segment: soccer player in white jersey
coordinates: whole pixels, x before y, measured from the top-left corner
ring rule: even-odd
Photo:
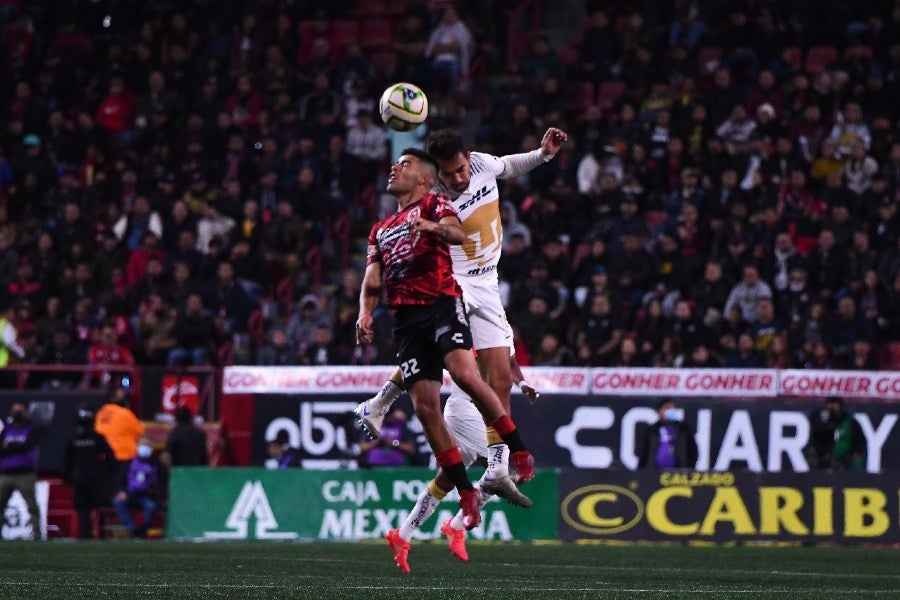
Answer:
[[[487,437],[483,418],[469,396],[453,383],[450,395],[445,404],[443,413],[449,429],[458,447],[465,466],[469,467],[479,459],[488,457]],[[385,537],[394,554],[395,562],[402,572],[409,573],[408,555],[412,536],[434,512],[439,504],[455,486],[442,469],[420,494],[414,507],[400,527],[389,531]],[[442,524],[441,531],[448,541],[451,554],[464,562],[469,560],[465,542],[466,537],[462,511],[458,511],[456,515]],[[527,384],[522,386],[523,392],[532,402],[539,397],[538,393]],[[491,494],[485,492],[482,487],[488,472],[474,486],[482,489],[481,506],[488,501]]]
[[[459,216],[467,241],[451,248],[454,275],[462,289],[481,375],[498,396],[506,412],[510,415],[510,393],[512,382],[509,357],[513,354],[513,335],[500,299],[497,269],[502,247],[502,227],[500,217],[500,199],[497,180],[519,177],[553,158],[567,139],[567,134],[559,129],[550,127],[544,135],[539,148],[529,152],[498,157],[488,154],[469,151],[458,133],[447,130],[434,131],[426,140],[426,152],[437,160],[439,167],[439,180],[450,196]],[[509,475],[509,450],[494,430],[488,426],[488,476],[481,489],[523,506],[527,499],[517,489]],[[402,373],[397,369],[376,396],[360,404],[355,411],[367,433],[378,438],[381,423],[393,402],[402,392]],[[513,467],[516,471],[516,483],[522,483],[529,478],[525,473],[533,473],[533,465],[516,465],[514,459]]]

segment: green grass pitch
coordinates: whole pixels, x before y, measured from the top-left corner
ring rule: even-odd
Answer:
[[[470,563],[455,560],[442,543],[415,542],[410,554],[411,574],[400,574],[386,545],[374,542],[348,543],[197,543],[160,541],[116,542],[0,542],[0,598],[36,599],[121,598],[318,598],[391,599],[539,598],[543,600],[558,598],[776,598],[793,600],[799,598],[900,598],[900,549],[805,547],[701,547],[679,546],[469,543]]]

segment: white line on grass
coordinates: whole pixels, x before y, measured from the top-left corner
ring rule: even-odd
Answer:
[[[92,583],[66,582],[42,582],[0,582],[0,591],[6,587],[67,588],[73,587],[86,588],[112,588],[161,590],[174,589],[217,589],[242,590],[277,589],[281,590],[306,589],[305,587],[285,586],[270,584],[201,584],[191,583],[147,584],[131,582],[96,582]],[[745,589],[720,587],[714,588],[673,588],[671,586],[656,588],[596,587],[516,587],[519,592],[590,592],[651,593],[734,594],[758,594],[763,593],[813,595],[821,595],[821,590],[774,589],[762,587],[754,589]],[[370,590],[389,591],[448,591],[447,585],[406,585],[400,582],[396,585],[334,586],[333,591],[342,590],[365,591]],[[828,594],[857,594],[876,595],[895,594],[894,590],[829,589]]]
[[[506,563],[496,563],[500,566],[505,567],[548,568],[556,570],[561,569],[586,569],[602,571],[614,571],[651,573],[655,572],[668,573],[736,574],[749,575],[771,574],[776,575],[789,576],[876,579],[889,579],[900,580],[900,575],[834,572],[771,571],[765,570],[733,569],[705,569],[666,567],[637,567],[617,566],[538,564]]]

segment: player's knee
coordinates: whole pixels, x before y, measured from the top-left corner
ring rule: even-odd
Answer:
[[[419,420],[425,423],[429,423],[439,418],[443,418],[441,414],[439,404],[428,398],[414,398],[413,401],[415,413]]]

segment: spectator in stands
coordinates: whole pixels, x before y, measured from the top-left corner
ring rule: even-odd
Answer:
[[[0,106],[6,118],[0,143],[0,303],[28,298],[40,323],[47,296],[65,297],[60,315],[81,347],[109,310],[108,299],[129,293],[128,258],[147,229],[159,236],[166,278],[174,278],[178,260],[188,264],[170,301],[177,307],[192,289],[204,297],[221,261],[232,259],[238,281],[252,279],[270,294],[267,278],[253,279],[258,244],[265,259],[278,254],[270,279],[291,281],[297,297],[337,283],[344,268],[354,265],[355,238],[370,215],[371,197],[357,195],[375,180],[342,148],[346,124],[335,116],[333,95],[356,88],[355,111],[390,81],[410,80],[433,90],[430,123],[444,122],[491,146],[516,151],[541,120],[569,119],[581,125],[582,136],[527,181],[504,181],[501,193],[539,245],[561,234],[569,235],[571,254],[598,237],[609,253],[564,283],[573,290],[587,286],[598,263],[607,268],[613,308],[627,322],[661,283],[671,294],[673,277],[658,267],[689,265],[690,279],[677,291],[696,302],[698,319],[726,314],[724,297],[706,300],[698,267],[714,259],[722,268],[721,281],[730,288],[748,263],[759,265],[759,277],[775,294],[779,313],[805,325],[805,293],[829,307],[844,290],[858,297],[859,311],[879,329],[877,342],[891,340],[897,310],[894,296],[900,145],[896,143],[896,58],[885,41],[896,28],[893,8],[847,6],[846,22],[888,23],[861,46],[855,26],[830,21],[810,27],[790,12],[740,7],[716,12],[689,4],[675,11],[602,10],[592,1],[581,40],[567,49],[567,67],[559,69],[555,39],[532,36],[533,50],[502,40],[503,28],[480,28],[477,40],[485,58],[468,87],[442,76],[432,83],[431,59],[449,59],[458,69],[439,68],[462,81],[475,45],[452,9],[436,27],[430,55],[424,12],[411,5],[392,41],[398,65],[370,63],[353,44],[342,44],[325,18],[295,30],[305,11],[295,8],[252,14],[241,8],[187,31],[186,13],[143,6],[104,32],[104,43],[89,43],[90,11],[78,13],[57,33],[46,7],[32,2],[11,12],[9,34],[19,40],[6,63],[15,82]],[[532,257],[518,232],[506,226],[500,272],[505,297],[512,296],[523,315],[534,292],[523,286]],[[289,201],[299,222],[276,251],[265,242],[279,198]],[[813,74],[792,56],[824,41],[843,58]],[[852,246],[862,224],[877,255],[877,282],[863,294],[862,278],[871,267]],[[579,164],[594,161],[592,206],[576,194]],[[565,331],[587,311],[565,301],[551,310]],[[807,273],[807,291],[797,294],[783,287],[801,256]],[[374,346],[354,348],[354,362],[368,363],[393,351]],[[329,15],[355,25],[369,17],[332,2]],[[156,45],[138,40],[156,21],[173,30]],[[324,102],[302,120],[296,101],[311,92]],[[689,196],[705,195],[695,228],[690,222]],[[719,59],[696,61],[697,47],[722,47]],[[679,174],[695,169],[698,182],[686,197]],[[654,265],[646,254],[660,240],[670,247]],[[307,264],[307,249],[322,249],[321,272]],[[250,243],[250,254],[231,257],[237,239]],[[291,83],[289,61],[302,66],[300,79]],[[127,295],[135,314],[146,292]],[[818,242],[825,229],[836,239],[832,248]],[[787,257],[781,232],[788,236],[797,252]],[[804,343],[791,320],[792,349]],[[670,338],[660,357],[679,355]],[[194,242],[178,243],[183,231],[193,231]],[[589,208],[600,210],[600,219],[584,220]],[[584,97],[585,82],[592,86],[594,101]],[[731,120],[738,104],[747,116]]]
[[[772,293],[768,284],[760,279],[758,268],[753,265],[748,265],[743,268],[742,280],[734,286],[729,294],[724,307],[724,313],[728,315],[733,307],[739,307],[744,321],[751,322],[756,321],[756,301],[761,298],[772,298]]]
[[[120,342],[118,333],[112,325],[104,325],[97,335],[95,335],[95,340],[88,349],[87,358],[87,365],[119,366],[121,367],[135,365],[135,359],[129,348]],[[111,384],[117,387],[127,374],[120,371],[100,371],[94,373],[92,379],[95,385],[107,386]]]
[[[77,408],[75,433],[66,446],[63,471],[64,482],[73,487],[73,505],[78,514],[79,534],[80,539],[91,539],[93,535],[91,513],[93,509],[109,504],[109,476],[115,469],[115,457],[105,437],[95,431],[95,414],[87,404],[82,404]]]
[[[168,353],[167,362],[168,366],[183,365],[204,365],[210,362],[209,355],[210,349],[215,337],[215,330],[213,321],[204,308],[202,297],[197,293],[190,293],[187,298],[183,307],[179,310],[175,324],[175,336],[178,344]]]
[[[163,479],[162,466],[155,457],[151,438],[142,437],[137,441],[136,456],[121,467],[117,480],[116,491],[112,503],[120,520],[131,538],[145,538],[161,503]],[[142,509],[142,520],[140,526],[135,523],[130,511],[132,507]]]
[[[144,236],[147,232],[154,234],[157,240],[163,237],[163,224],[162,219],[158,212],[152,209],[146,196],[138,195],[133,200],[130,207],[113,225],[113,231],[118,239],[122,242],[128,250],[134,251],[145,243]]]
[[[674,400],[664,397],[655,404],[659,420],[646,428],[637,446],[638,454],[638,469],[670,470],[675,469],[691,469],[695,467],[698,455],[697,446],[689,426],[685,423],[683,410],[678,409]]]
[[[291,447],[288,441],[288,437],[283,430],[277,436],[266,441],[266,450],[268,458],[263,462],[266,469],[286,469],[296,467],[302,467],[302,455],[300,450]]]
[[[842,113],[839,113],[838,118],[829,135],[829,141],[835,144],[838,154],[844,157],[852,156],[853,144],[861,144],[864,150],[868,150],[871,144],[871,134],[868,126],[863,119],[860,103],[850,101],[846,105]]]
[[[39,507],[36,500],[35,489],[38,466],[37,460],[40,431],[39,426],[31,421],[26,405],[16,402],[11,405],[9,415],[0,434],[0,509],[4,514],[8,503],[13,493],[17,491],[22,495],[28,508],[33,540],[39,540],[41,535],[40,524],[41,520]]]
[[[15,307],[11,304],[7,304],[0,312],[0,368],[3,368],[10,364],[14,356],[20,360],[25,357],[25,349],[20,345],[19,333],[15,324]]]
[[[859,340],[864,340],[870,343],[874,342],[874,333],[871,326],[857,310],[856,301],[851,295],[845,295],[838,299],[836,313],[832,322],[829,326],[826,335],[826,340],[831,347],[833,357],[838,360],[848,359],[852,354],[854,344]]]
[[[210,290],[205,303],[213,313],[217,329],[225,334],[246,331],[248,319],[252,310],[252,300],[242,285],[236,280],[234,266],[230,261],[223,261],[217,266],[216,279],[210,284]]]
[[[301,364],[296,345],[290,341],[286,335],[283,327],[275,326],[270,330],[264,343],[258,354],[257,363],[261,365],[281,366]]]
[[[167,467],[177,466],[182,467],[205,466],[209,463],[208,454],[207,437],[205,432],[194,424],[194,417],[191,409],[185,406],[179,406],[175,412],[175,425],[167,437],[164,454],[160,458]]]
[[[395,406],[384,419],[380,435],[377,439],[370,439],[365,433],[359,442],[360,464],[367,467],[400,466],[408,464],[411,456],[416,452],[416,446],[408,431],[408,417],[405,411]]]
[[[425,55],[432,60],[431,66],[433,80],[437,89],[441,91],[443,95],[450,95],[455,89],[460,79],[466,72],[475,50],[475,43],[470,31],[454,7],[448,6],[442,10],[440,22],[431,32],[425,50]]]

